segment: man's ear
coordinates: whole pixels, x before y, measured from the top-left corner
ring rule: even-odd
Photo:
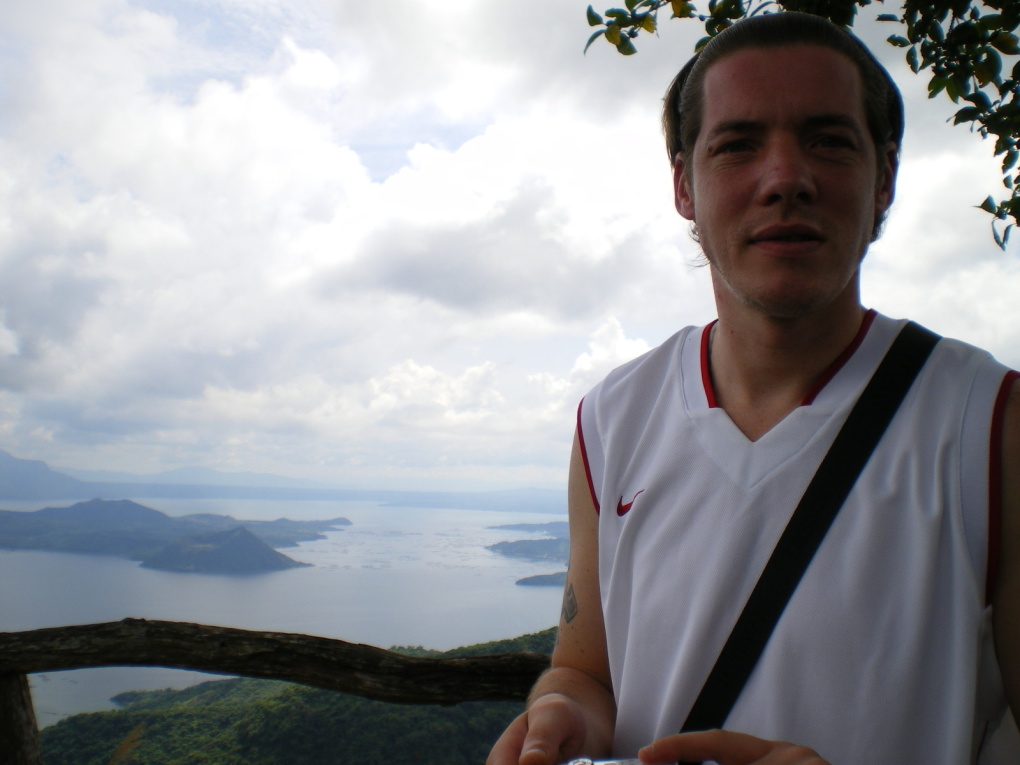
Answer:
[[[878,185],[876,191],[876,217],[881,218],[891,206],[895,196],[895,187],[898,170],[899,154],[897,144],[890,143],[887,147],[880,170],[881,175],[878,180]]]
[[[690,185],[683,152],[678,152],[674,161],[673,172],[673,181],[675,206],[679,214],[687,220],[694,221],[695,217],[695,209],[693,193]]]

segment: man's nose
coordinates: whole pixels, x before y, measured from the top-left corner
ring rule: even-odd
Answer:
[[[810,162],[803,149],[795,140],[775,140],[768,146],[762,165],[762,176],[760,180],[760,201],[764,204],[786,204],[813,202],[817,195],[817,188]]]

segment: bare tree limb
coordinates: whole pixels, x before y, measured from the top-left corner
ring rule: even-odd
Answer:
[[[42,765],[41,749],[39,743],[37,726],[27,676],[23,674],[0,674],[0,752],[3,756],[3,762],[9,765]]]
[[[371,646],[297,634],[260,632],[184,623],[128,619],[120,622],[62,627],[14,633],[0,633],[0,674],[22,674],[106,666],[157,666],[283,680],[388,702],[416,704],[451,704],[468,701],[524,700],[533,682],[549,663],[548,656],[531,653],[504,654],[457,659],[408,657]]]

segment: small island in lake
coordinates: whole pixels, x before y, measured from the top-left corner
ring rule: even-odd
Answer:
[[[501,542],[487,546],[487,549],[505,556],[509,557],[540,561],[547,560],[566,562],[569,554],[569,541],[564,538],[547,539],[531,539]]]
[[[227,531],[187,536],[177,540],[142,560],[142,567],[168,571],[225,574],[251,574],[282,570],[311,565],[299,562],[275,550],[244,527],[238,527]]]
[[[554,586],[560,588],[565,587],[567,571],[550,574],[534,575],[517,580],[515,584],[522,586]]]
[[[113,556],[143,561],[147,567],[168,570],[244,574],[273,571],[304,565],[272,549],[296,546],[299,542],[323,539],[325,532],[338,530],[351,524],[345,517],[321,521],[296,521],[283,518],[272,521],[245,521],[222,515],[198,514],[174,517],[128,500],[107,500],[95,499],[64,507],[49,507],[30,512],[0,510],[0,549],[39,550]]]
[[[533,523],[509,524],[490,528],[519,530],[545,534],[544,538],[500,542],[486,547],[490,551],[509,557],[537,561],[552,561],[566,563],[569,557],[569,531],[567,522],[558,521],[538,524]],[[517,580],[516,584],[524,586],[548,586],[563,587],[566,579],[566,571],[554,573],[531,576]]]

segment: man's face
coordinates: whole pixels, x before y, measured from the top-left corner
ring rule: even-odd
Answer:
[[[712,267],[717,301],[733,301],[775,317],[791,318],[806,315],[839,300],[858,302],[858,270],[877,219],[892,201],[896,147],[887,147],[880,163],[866,125],[860,76],[854,64],[842,54],[821,46],[800,45],[785,48],[747,49],[731,54],[712,65],[705,75],[702,124],[694,149],[677,161],[674,182],[677,210],[696,223],[702,248]]]

